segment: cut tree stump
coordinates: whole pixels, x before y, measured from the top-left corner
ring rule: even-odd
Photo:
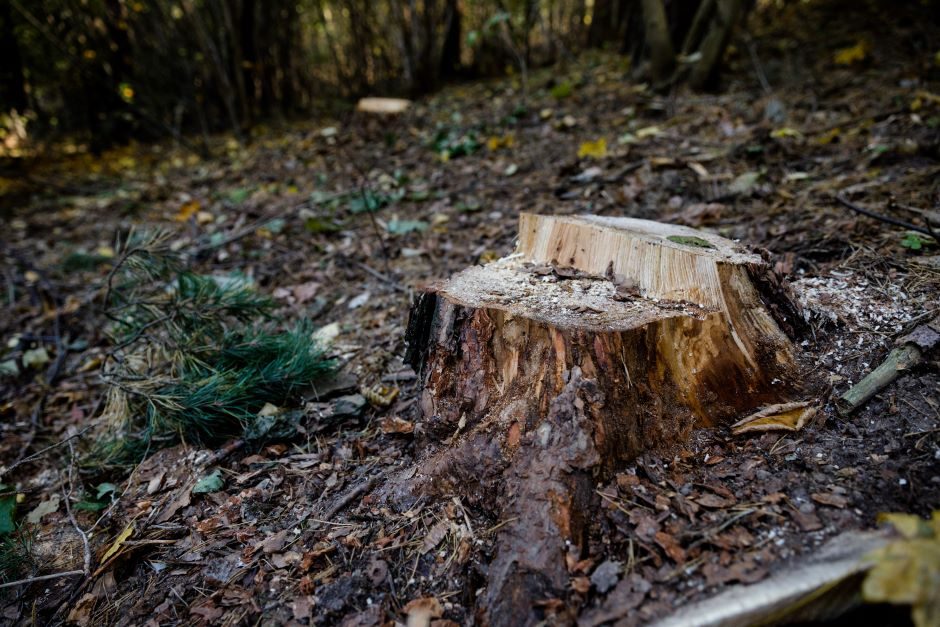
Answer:
[[[406,486],[411,493],[434,496],[456,495],[506,521],[487,572],[486,590],[477,599],[482,624],[532,624],[544,618],[545,601],[564,597],[570,586],[566,558],[583,558],[598,504],[595,484],[645,451],[681,445],[693,427],[726,423],[761,406],[792,400],[797,376],[796,349],[787,334],[802,317],[785,289],[762,258],[723,238],[684,227],[634,219],[591,216],[561,217],[521,214],[517,253],[488,265],[469,268],[417,296],[408,324],[408,358],[425,386],[419,403],[430,452]]]

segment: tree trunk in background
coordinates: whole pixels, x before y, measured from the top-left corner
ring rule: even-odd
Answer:
[[[276,62],[275,79],[277,87],[278,114],[289,115],[294,109],[296,102],[296,96],[293,78],[293,60],[297,20],[297,16],[292,3],[285,3],[279,8],[278,23],[279,29],[274,33],[275,41],[274,58]]]
[[[440,74],[442,79],[446,80],[456,77],[461,64],[462,15],[458,0],[447,0],[447,23],[441,55]]]
[[[241,65],[236,71],[240,73],[246,96],[246,106],[250,120],[254,120],[257,96],[256,75],[258,61],[255,23],[256,17],[256,0],[242,0],[240,10],[238,14],[238,35],[241,51]]]
[[[651,76],[654,84],[662,84],[670,78],[676,62],[675,54],[665,13],[663,0],[642,0],[645,29],[645,37],[650,56]]]
[[[593,47],[600,47],[604,44],[612,40],[617,26],[614,24],[613,5],[620,0],[595,0],[591,17],[591,23],[588,30],[587,45]]]
[[[9,0],[0,0],[0,58],[2,62],[0,66],[0,112],[5,112],[10,109],[22,111],[27,107],[23,64],[18,42],[15,35],[11,8]]]
[[[743,11],[743,0],[716,0],[716,9],[712,16],[710,27],[705,35],[700,48],[701,58],[692,69],[689,80],[690,85],[696,89],[701,89],[710,85],[714,82],[717,72],[735,26],[740,18]]]
[[[685,33],[683,45],[681,51],[682,55],[688,55],[697,49],[704,34],[706,27],[710,21],[715,5],[715,0],[702,0],[696,12],[688,31]]]

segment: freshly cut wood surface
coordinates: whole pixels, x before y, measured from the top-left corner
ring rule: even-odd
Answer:
[[[400,114],[405,111],[410,107],[411,101],[399,98],[375,97],[366,97],[360,99],[357,104],[357,110],[361,112],[373,114],[386,115]]]
[[[594,216],[546,216],[523,213],[520,218],[518,251],[526,260],[563,267],[572,267],[590,274],[619,276],[636,284],[645,297],[688,301],[717,308],[723,304],[721,270],[731,267],[763,264],[759,256],[745,253],[738,245],[719,236],[682,226],[637,219]]]

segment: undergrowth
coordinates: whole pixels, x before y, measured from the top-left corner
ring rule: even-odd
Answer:
[[[26,577],[34,568],[33,558],[30,549],[33,538],[24,530],[18,530],[9,534],[0,535],[0,583],[6,583]]]
[[[282,407],[296,401],[299,391],[334,367],[312,337],[312,329],[303,322],[285,330],[272,315],[274,302],[257,292],[247,278],[208,276],[191,272],[169,246],[167,235],[160,233],[143,236],[131,236],[108,279],[107,312],[113,346],[103,367],[103,376],[110,386],[105,413],[112,434],[96,444],[89,461],[100,467],[136,463],[154,449],[182,441],[209,444],[249,431],[261,410],[268,404]]]

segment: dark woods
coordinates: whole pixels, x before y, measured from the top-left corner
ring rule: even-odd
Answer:
[[[31,133],[86,133],[94,148],[132,138],[156,138],[231,129],[240,138],[257,121],[323,109],[365,94],[416,96],[455,79],[517,74],[524,85],[529,68],[568,60],[584,47],[603,47],[628,55],[639,78],[649,79],[660,88],[686,79],[699,88],[711,81],[732,28],[745,10],[745,0],[299,0],[291,1],[237,0],[0,0],[0,113],[28,117]]]

